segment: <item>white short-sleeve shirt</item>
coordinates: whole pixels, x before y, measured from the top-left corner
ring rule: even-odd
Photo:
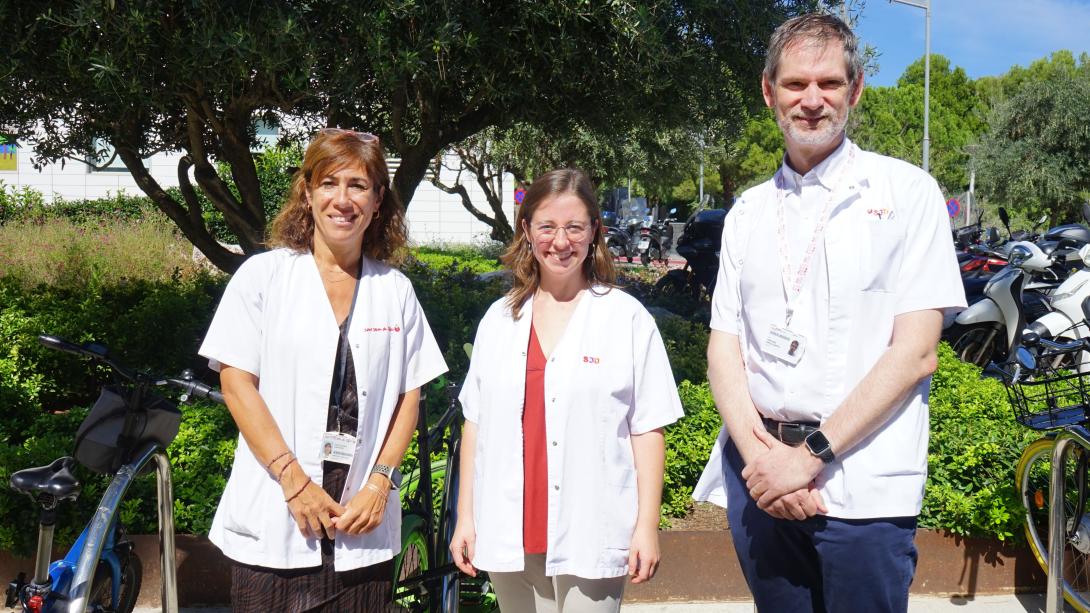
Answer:
[[[322,483],[321,442],[325,429],[339,329],[312,255],[280,249],[249,257],[230,280],[199,352],[217,372],[224,363],[258,376],[258,390],[302,469],[317,483]],[[360,490],[377,458],[399,397],[448,370],[407,277],[383,263],[364,258],[360,286],[348,336],[353,356],[359,404],[357,447],[339,503],[345,504]],[[303,568],[321,565],[320,541],[302,537],[284,501],[282,489],[256,459],[240,435],[232,471],[210,529],[210,539],[233,561],[273,568]],[[339,572],[388,560],[400,550],[400,507],[397,490],[392,490],[383,523],[370,533],[355,536],[335,535],[335,567]]]
[[[593,579],[626,575],[628,551],[638,512],[635,465],[630,437],[671,424],[684,415],[662,340],[652,317],[637,300],[619,290],[598,287],[582,295],[562,337],[546,362],[544,385],[546,413],[548,490],[546,575],[566,574]],[[478,425],[473,488],[476,537],[473,565],[485,571],[523,571],[523,415],[527,353],[532,317],[532,300],[527,300],[516,322],[503,298],[492,305],[479,325],[469,370],[460,397],[466,419]]]
[[[918,310],[964,308],[965,299],[954,252],[944,200],[936,182],[921,169],[896,159],[862,151],[847,139],[833,154],[803,177],[784,165],[773,179],[744,193],[726,219],[719,274],[713,299],[711,328],[739,336],[750,394],[761,416],[781,421],[825,421],[877,362],[890,344],[895,316]],[[832,517],[855,518],[914,516],[920,512],[927,466],[929,378],[920,382],[883,426],[823,470],[816,481]],[[807,346],[795,367],[770,355],[764,346],[771,326],[784,326],[788,302],[782,280],[778,241],[777,189],[782,191],[792,272],[797,269],[824,203],[832,202],[830,217],[791,321],[790,329],[806,338]],[[725,505],[720,452],[727,435],[725,427],[693,497]]]

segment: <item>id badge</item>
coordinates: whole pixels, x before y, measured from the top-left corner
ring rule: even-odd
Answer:
[[[323,434],[320,456],[320,461],[327,461],[350,465],[353,459],[356,446],[356,437],[350,434],[330,431]]]
[[[786,328],[773,325],[764,343],[764,349],[766,353],[793,366],[798,364],[805,350],[806,338]]]

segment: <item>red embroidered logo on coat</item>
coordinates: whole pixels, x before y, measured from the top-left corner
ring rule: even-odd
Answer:
[[[400,332],[401,328],[398,326],[380,326],[378,327],[368,327],[364,328],[364,332]]]
[[[587,356],[583,356],[583,362],[590,364],[599,364],[601,359],[597,357]]]

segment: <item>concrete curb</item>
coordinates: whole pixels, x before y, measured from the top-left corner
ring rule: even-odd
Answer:
[[[1019,595],[981,596],[973,598],[916,596],[910,599],[909,613],[1044,613],[1045,598],[1043,594],[1021,594]],[[622,604],[622,613],[755,613],[753,602],[743,601],[728,602],[652,603]],[[179,613],[231,613],[228,608],[182,608]],[[149,607],[138,607],[133,613],[155,613],[160,609]]]

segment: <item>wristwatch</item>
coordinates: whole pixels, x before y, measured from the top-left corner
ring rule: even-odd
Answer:
[[[830,442],[820,430],[817,430],[808,435],[804,440],[804,443],[811,454],[820,459],[826,464],[830,464],[835,460],[835,456],[832,450]]]
[[[372,474],[377,473],[382,475],[390,481],[393,489],[397,489],[400,487],[402,480],[402,476],[399,470],[395,467],[382,464],[375,464],[371,471]]]

